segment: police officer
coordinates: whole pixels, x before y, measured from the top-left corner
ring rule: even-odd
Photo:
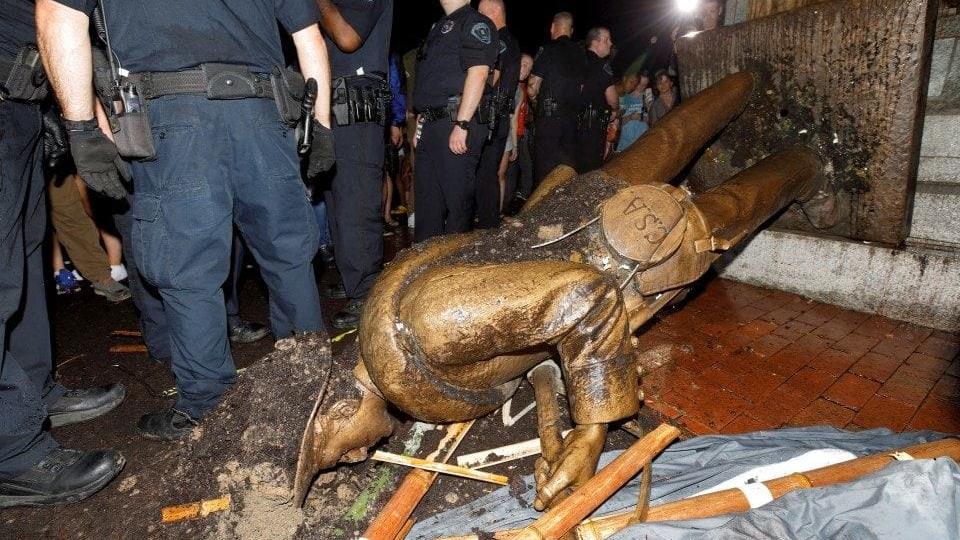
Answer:
[[[88,497],[110,482],[123,468],[123,456],[112,450],[80,451],[61,448],[42,425],[48,420],[53,427],[98,417],[117,406],[124,398],[124,387],[117,385],[80,390],[68,390],[53,381],[51,347],[44,286],[43,243],[46,230],[45,183],[42,175],[41,102],[47,99],[47,87],[35,44],[34,1],[10,0],[0,12],[0,507],[62,503]]]
[[[613,44],[609,30],[603,27],[596,27],[589,30],[586,36],[586,69],[582,89],[582,104],[578,115],[577,148],[577,170],[582,173],[597,169],[602,165],[606,152],[606,138],[608,125],[617,120],[619,107],[619,97],[612,68],[608,60]]]
[[[555,15],[550,28],[551,42],[543,46],[537,54],[528,86],[529,95],[536,101],[535,119],[534,168],[536,182],[540,181],[558,165],[563,164],[574,167],[576,155],[576,118],[580,102],[580,88],[584,75],[584,54],[582,49],[572,41],[573,17],[569,12],[561,12]]]
[[[481,125],[476,114],[490,70],[496,61],[499,43],[496,29],[490,20],[470,7],[469,0],[439,0],[446,14],[431,29],[423,46],[415,80],[414,107],[418,114],[419,141],[415,140],[417,159],[414,175],[416,208],[415,241],[422,241],[441,234],[469,231],[472,220],[477,167],[483,142],[486,136],[486,125]]]
[[[142,276],[160,291],[170,329],[171,366],[176,378],[178,399],[172,408],[142,416],[137,427],[146,438],[167,440],[184,437],[220,399],[237,374],[228,345],[222,286],[228,274],[234,224],[254,253],[271,293],[271,318],[294,332],[322,332],[324,328],[311,261],[317,249],[318,231],[301,177],[297,152],[299,140],[283,120],[290,120],[289,94],[296,92],[293,76],[281,69],[283,56],[277,19],[292,36],[304,77],[316,79],[320,89],[310,134],[314,137],[308,173],[317,174],[333,165],[333,146],[329,123],[329,69],[324,43],[316,22],[319,14],[314,3],[259,0],[244,2],[172,0],[160,3],[147,0],[38,0],[37,17],[41,49],[61,105],[79,174],[93,189],[118,199],[126,192],[116,172],[118,149],[106,136],[95,119],[91,58],[82,52],[90,49],[88,18],[98,3],[103,7],[113,57],[120,73],[117,109],[130,119],[125,143],[148,155],[150,145],[156,158],[131,162],[134,183],[132,253]],[[147,110],[152,130],[146,132],[144,118],[136,114]]]
[[[334,128],[338,160],[329,191],[325,194],[338,267],[348,301],[345,308],[334,316],[332,324],[336,329],[347,329],[357,326],[365,296],[379,274],[383,256],[381,198],[385,144],[385,127],[390,115],[390,92],[387,79],[389,68],[389,47],[392,25],[393,0],[318,0],[321,16],[321,26],[325,32],[333,72]]]
[[[478,11],[489,18],[496,26],[499,38],[499,56],[488,86],[485,98],[488,102],[491,117],[490,134],[482,149],[477,176],[476,201],[477,209],[477,225],[481,228],[496,227],[499,223],[500,208],[503,196],[500,191],[498,171],[510,131],[510,116],[514,110],[513,103],[519,81],[521,52],[517,41],[506,27],[506,9],[504,0],[482,0],[478,7]]]

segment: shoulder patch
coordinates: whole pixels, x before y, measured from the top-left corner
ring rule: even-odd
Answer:
[[[445,22],[444,22],[440,30],[441,34],[446,34],[450,32],[454,28],[455,24],[453,20],[449,20]]]
[[[501,54],[505,52],[507,50],[507,46],[505,42],[503,40],[499,40],[499,51]]]
[[[492,39],[490,28],[485,22],[476,22],[470,30],[472,36],[483,44],[488,45],[491,43]]]
[[[605,62],[602,69],[607,75],[613,75],[613,71],[611,66],[609,62]]]
[[[537,51],[534,57],[535,60],[539,58],[542,54],[544,50],[544,46],[540,46]]]

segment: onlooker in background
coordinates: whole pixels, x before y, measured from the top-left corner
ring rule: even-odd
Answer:
[[[400,165],[401,154],[404,142],[403,129],[406,124],[406,89],[404,72],[399,55],[391,53],[389,61],[389,67],[388,80],[391,92],[391,114],[389,126],[388,142],[385,146],[386,153],[384,167],[382,202],[382,211],[385,224],[392,229],[400,224],[393,217],[393,198],[394,184],[399,181]],[[405,206],[406,194],[398,184],[397,189],[401,202],[401,206]],[[393,233],[385,230],[385,235]]]
[[[724,8],[722,0],[705,0],[701,7],[702,27],[703,31],[709,31],[721,26],[722,17],[724,10]]]
[[[645,72],[629,75],[624,78],[624,87],[625,93],[620,99],[621,123],[621,129],[619,141],[616,150],[618,152],[622,151],[634,143],[648,129],[646,95],[649,88],[649,75]],[[651,101],[652,105],[652,91],[650,91]]]
[[[661,119],[676,105],[679,100],[678,94],[673,81],[669,74],[663,71],[658,71],[655,77],[659,94],[651,107],[649,115],[649,123],[651,127],[655,125]]]
[[[514,109],[513,102],[520,75],[521,51],[516,38],[511,34],[506,25],[506,9],[503,0],[481,0],[478,11],[489,18],[497,28],[499,39],[499,55],[486,89],[485,98],[488,102],[487,107],[491,109],[488,115],[490,133],[483,146],[477,173],[476,206],[478,228],[490,228],[498,226],[505,187],[503,183],[503,158],[511,129],[510,116]]]
[[[60,178],[54,178],[48,182],[48,193],[51,221],[56,234],[54,243],[54,247],[61,245],[65,248],[78,272],[89,281],[95,293],[112,302],[123,302],[131,297],[129,289],[111,276],[110,262],[100,242],[100,233],[92,219],[85,212],[78,186],[79,180],[74,174]],[[69,288],[69,282],[74,276],[65,267],[61,256],[58,261],[54,256],[54,271],[58,292],[63,288]]]
[[[534,174],[530,143],[533,127],[533,121],[527,82],[534,63],[533,57],[524,53],[521,57],[520,72],[520,79],[514,100],[515,109],[511,119],[511,137],[513,150],[508,158],[509,163],[506,175],[505,192],[505,213],[511,214],[518,210],[533,191],[534,185]]]
[[[551,42],[543,46],[537,54],[529,81],[528,89],[530,97],[536,101],[536,137],[534,151],[535,178],[537,183],[559,165],[576,166],[576,120],[584,74],[584,50],[572,40],[574,25],[573,15],[568,12],[562,12],[555,15],[550,28]]]
[[[586,36],[586,68],[581,88],[581,104],[578,117],[577,144],[577,170],[582,173],[594,170],[601,166],[606,155],[607,135],[609,125],[618,121],[619,96],[616,90],[616,81],[611,64],[608,60],[613,44],[610,32],[606,27],[596,27],[589,30]]]

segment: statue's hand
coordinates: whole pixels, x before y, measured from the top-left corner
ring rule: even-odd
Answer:
[[[535,476],[537,488],[537,495],[534,502],[534,509],[541,511],[557,503],[593,476],[606,439],[607,428],[606,424],[577,425],[566,437],[560,455],[553,461],[549,461],[545,455],[538,459],[535,465]]]

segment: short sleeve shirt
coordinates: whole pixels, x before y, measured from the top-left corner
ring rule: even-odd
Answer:
[[[327,47],[330,56],[333,77],[342,77],[363,73],[368,74],[375,73],[386,74],[389,69],[389,46],[391,37],[393,8],[393,0],[334,0],[334,4],[347,22],[357,33],[362,41],[361,47],[352,53],[342,52],[328,35],[326,39]]]
[[[0,9],[0,55],[9,58],[15,57],[23,45],[36,42],[35,15],[35,2],[31,0],[3,0],[3,9]]]
[[[605,93],[607,88],[616,84],[616,79],[610,63],[605,59],[601,58],[591,50],[586,50],[586,70],[582,90],[582,94],[583,106],[592,105],[601,109],[605,109],[609,106],[606,99]]]
[[[583,49],[565,35],[541,47],[535,59],[532,74],[543,80],[540,92],[540,97],[550,97],[556,100],[561,107],[578,107],[580,103],[580,92],[584,74],[585,62]]]
[[[462,94],[467,71],[471,67],[483,65],[489,67],[494,67],[499,51],[499,42],[497,30],[491,21],[467,5],[442,18],[432,27],[425,42],[417,69],[414,92],[414,107],[419,110],[446,105],[448,98]]]
[[[245,0],[241,2],[224,0],[102,0],[112,47],[122,67],[132,73],[148,71],[177,71],[194,68],[204,63],[223,63],[245,65],[258,72],[269,72],[273,67],[285,65],[277,20],[290,35],[318,22],[318,11],[314,0]],[[94,9],[97,0],[55,0],[89,15]]]

